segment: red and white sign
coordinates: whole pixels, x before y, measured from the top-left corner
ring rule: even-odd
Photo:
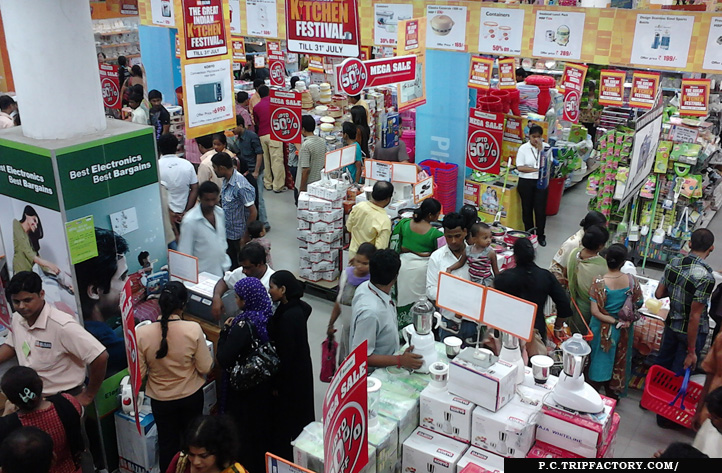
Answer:
[[[135,330],[135,324],[132,297],[131,280],[127,278],[120,296],[120,301],[121,317],[127,361],[132,391],[132,402],[136,425],[138,431],[142,436],[139,417],[139,407],[137,403],[139,391],[142,383],[140,367],[138,356],[138,348]]]
[[[324,64],[323,57],[314,55],[309,57],[308,68],[309,72],[324,73]]]
[[[405,29],[404,33],[405,37],[404,51],[411,51],[419,48],[419,19],[413,19],[409,20],[405,23]]]
[[[682,79],[681,90],[680,111],[680,115],[689,116],[696,116],[705,117],[708,113],[708,106],[711,82],[710,79]]]
[[[631,93],[629,99],[629,106],[638,108],[651,109],[655,102],[657,94],[660,77],[660,73],[650,72],[640,72],[638,71],[633,73]]]
[[[223,13],[222,0],[182,0],[186,54],[186,59],[202,58],[223,55],[228,52],[228,46],[226,42],[226,26]]]
[[[360,35],[357,0],[286,0],[286,18],[287,46],[289,51],[298,53],[348,57],[359,57]]]
[[[357,95],[365,88],[416,80],[416,63],[417,59],[415,55],[378,59],[367,61],[361,61],[356,58],[348,58],[336,67],[337,90],[341,93],[345,93],[349,95]]]
[[[504,128],[504,114],[484,112],[478,109],[471,109],[470,111],[466,158],[466,165],[472,169],[493,174],[500,174],[500,161]]]
[[[301,109],[302,105],[301,92],[293,91],[282,91],[270,89],[270,111],[271,139],[285,143],[301,143],[302,139],[301,132]]]
[[[472,56],[471,59],[469,80],[468,83],[468,87],[473,88],[487,90],[491,88],[491,79],[494,63],[494,59],[490,58],[476,56]]]
[[[270,77],[270,84],[273,86],[281,87],[285,86],[285,63],[284,54],[281,49],[281,45],[279,41],[267,41],[266,43],[268,60],[268,65]]]
[[[562,85],[564,89],[563,116],[563,120],[573,123],[578,123],[579,119],[579,113],[582,91],[583,93],[584,81],[588,67],[584,65],[567,63],[562,78]]]
[[[105,108],[117,109],[121,109],[120,84],[119,86],[118,66],[100,63],[99,66],[99,71],[101,83],[101,89]]]
[[[368,460],[367,377],[367,341],[363,341],[341,364],[330,384],[323,402],[324,462],[324,473],[358,473],[367,465]]]
[[[622,106],[624,97],[624,83],[626,74],[624,71],[602,70],[600,73],[600,82],[598,104],[605,106]]]
[[[513,58],[498,59],[499,77],[499,89],[516,89],[517,84],[516,77],[516,72],[515,59]]]
[[[245,65],[247,61],[246,56],[245,39],[242,37],[233,37],[232,40],[233,58],[233,62],[238,64]]]

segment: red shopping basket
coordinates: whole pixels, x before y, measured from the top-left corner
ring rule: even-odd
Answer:
[[[677,376],[671,371],[659,365],[652,365],[646,377],[643,395],[641,401],[643,407],[687,428],[691,428],[696,409],[703,387],[697,383],[689,382],[689,369],[684,376]],[[676,402],[681,396],[681,402]]]

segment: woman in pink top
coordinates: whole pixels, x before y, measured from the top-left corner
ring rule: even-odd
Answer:
[[[138,352],[142,378],[148,377],[145,391],[147,396],[151,398],[151,405],[158,430],[159,456],[160,471],[165,471],[173,457],[180,448],[181,433],[185,431],[190,421],[202,414],[204,375],[210,371],[213,361],[200,325],[195,322],[183,321],[181,317],[188,295],[186,288],[182,283],[174,281],[167,284],[161,293],[159,300],[162,315],[159,322],[139,327],[137,331]]]

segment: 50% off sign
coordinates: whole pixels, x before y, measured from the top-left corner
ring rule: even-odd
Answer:
[[[503,139],[504,119],[504,115],[500,113],[491,113],[483,112],[477,109],[472,109],[470,114],[466,158],[466,165],[471,168],[476,170],[493,174],[499,174],[500,170],[501,144]]]
[[[271,132],[271,138],[276,141],[280,141],[286,143],[301,143],[301,93],[294,91],[280,91],[272,89],[270,95],[270,100],[271,104],[270,108],[271,114],[270,118]]]

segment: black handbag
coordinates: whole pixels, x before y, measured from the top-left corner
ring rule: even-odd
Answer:
[[[275,348],[271,342],[262,343],[257,337],[254,331],[252,322],[243,321],[242,323],[248,328],[252,342],[250,353],[244,356],[239,356],[234,365],[229,371],[229,378],[232,387],[239,391],[245,391],[253,388],[269,380],[279,372],[281,363]]]

